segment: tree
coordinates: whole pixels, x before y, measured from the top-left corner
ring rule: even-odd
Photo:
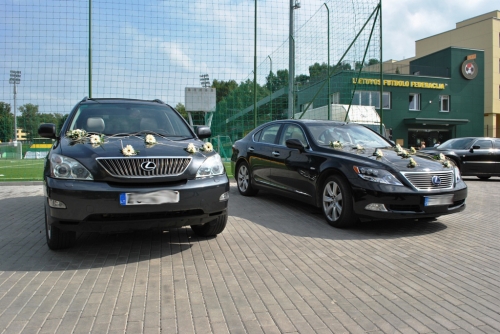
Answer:
[[[187,120],[188,119],[188,115],[186,111],[185,107],[182,103],[178,102],[175,108],[179,113],[180,113],[183,118]]]
[[[18,108],[21,113],[20,122],[18,123],[18,127],[22,127],[27,135],[27,141],[31,141],[38,136],[37,131],[38,131],[38,127],[41,122],[40,122],[38,110],[39,106],[31,104],[32,103],[28,103]]]
[[[14,136],[14,117],[11,112],[11,108],[10,104],[4,102],[0,102],[0,142],[9,142]]]
[[[236,81],[234,80],[225,81],[221,80],[221,81],[214,79],[212,83],[212,87],[217,89],[216,90],[216,103],[220,102],[226,97],[234,90],[239,87]]]

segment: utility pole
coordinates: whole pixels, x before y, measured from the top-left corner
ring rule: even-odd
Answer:
[[[289,72],[288,95],[288,118],[293,120],[295,99],[294,98],[294,89],[295,67],[295,51],[294,28],[294,10],[300,8],[300,2],[297,0],[290,0],[290,7],[289,30]]]

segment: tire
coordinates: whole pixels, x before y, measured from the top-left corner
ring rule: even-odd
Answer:
[[[255,189],[252,185],[252,181],[249,168],[247,162],[242,162],[238,164],[235,177],[236,177],[237,185],[239,193],[244,196],[253,196],[258,193],[258,189]]]
[[[197,235],[203,237],[208,237],[215,236],[220,233],[225,229],[227,222],[228,218],[227,214],[224,214],[207,223],[200,225],[191,225],[192,231]]]
[[[63,249],[71,247],[75,243],[76,237],[76,232],[72,231],[65,231],[58,228],[52,225],[52,221],[47,212],[47,209],[45,209],[45,219],[46,239],[48,247],[52,250],[56,250]]]
[[[332,226],[339,228],[345,228],[354,226],[359,221],[353,209],[353,202],[351,189],[347,182],[339,175],[332,175],[325,180],[322,187],[321,195],[321,199],[323,214],[327,222]]]
[[[490,177],[491,176],[476,176],[481,180],[488,180]]]

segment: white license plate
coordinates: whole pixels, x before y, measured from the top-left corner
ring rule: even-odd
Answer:
[[[424,206],[432,206],[445,205],[449,205],[453,204],[453,195],[435,195],[437,196],[432,196],[424,197]]]
[[[179,203],[179,191],[163,190],[149,193],[120,193],[120,205],[124,206],[133,205],[155,205],[169,203]]]

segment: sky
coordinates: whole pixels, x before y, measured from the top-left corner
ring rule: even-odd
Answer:
[[[243,81],[253,78],[254,46],[254,0],[92,0],[92,97],[123,97],[152,99],[159,98],[172,105],[184,103],[184,87],[200,87],[200,74],[209,74],[210,79]],[[0,100],[13,104],[12,86],[8,82],[10,70],[22,70],[22,77],[17,96],[17,106],[27,103],[38,104],[41,112],[68,112],[82,98],[89,95],[88,74],[88,0],[0,0],[0,79]],[[383,0],[383,60],[393,59],[400,60],[415,56],[415,41],[430,36],[453,29],[457,22],[495,10],[500,10],[499,1],[473,0],[469,1],[443,0]],[[372,10],[370,6],[377,0],[302,0],[300,9],[295,12],[297,74],[306,73],[309,65],[327,60],[326,17],[325,2],[329,4],[330,16],[337,25],[333,33],[331,51],[332,62],[338,61],[356,33]],[[267,73],[288,67],[288,0],[258,0],[258,47],[257,64],[258,82],[263,84]],[[369,28],[346,58],[360,59],[369,34]],[[371,48],[368,57],[377,57],[377,48]],[[356,15],[344,14],[354,8],[358,11]]]

